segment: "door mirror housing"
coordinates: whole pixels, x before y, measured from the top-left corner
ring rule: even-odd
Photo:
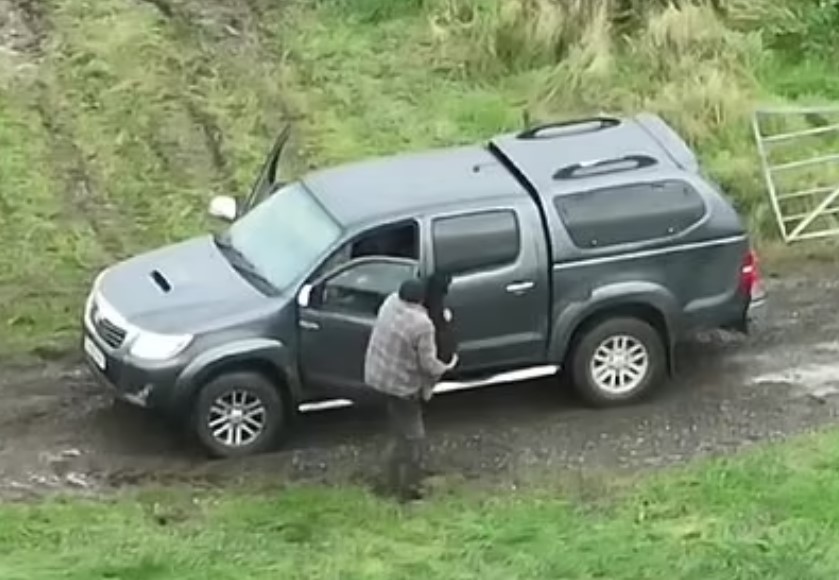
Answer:
[[[311,301],[313,289],[313,287],[311,284],[307,284],[302,287],[298,293],[297,298],[297,303],[300,308],[307,308],[311,305]]]
[[[208,210],[209,215],[215,218],[230,222],[235,221],[238,212],[237,201],[233,197],[227,196],[216,196],[210,202]]]

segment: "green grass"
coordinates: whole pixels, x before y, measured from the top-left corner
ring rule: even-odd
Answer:
[[[161,244],[190,236],[208,227],[203,211],[213,192],[241,192],[247,187],[269,141],[283,117],[277,65],[266,61],[259,45],[228,45],[233,36],[212,38],[213,27],[189,26],[186,15],[166,20],[151,5],[120,0],[54,0],[48,4],[49,35],[42,44],[45,55],[34,78],[11,83],[13,90],[0,96],[0,144],[5,152],[0,167],[0,200],[11,208],[10,226],[0,229],[4,250],[0,259],[0,355],[15,355],[48,345],[66,347],[77,330],[79,312],[87,286],[98,269],[112,261]]]
[[[713,176],[732,194],[759,237],[771,240],[776,230],[764,193],[748,123],[750,111],[758,102],[835,102],[839,96],[832,47],[836,45],[832,13],[809,0],[790,3],[787,12],[771,1],[726,0],[724,17],[708,7],[662,8],[666,3],[563,0],[323,0],[299,2],[163,0],[171,17],[146,0],[49,0],[41,4],[41,57],[33,70],[4,67],[0,97],[0,201],[11,225],[0,230],[0,357],[71,345],[86,287],[97,269],[110,261],[206,230],[205,205],[214,192],[245,192],[262,157],[285,119],[296,122],[295,146],[287,162],[291,176],[306,168],[399,151],[478,141],[499,131],[520,127],[526,113],[533,121],[593,112],[654,110],[676,126],[698,150]]]
[[[102,502],[65,499],[42,503],[0,506],[0,576],[6,580],[189,579],[221,578],[370,578],[514,579],[519,578],[704,579],[834,579],[839,573],[839,485],[835,484],[839,457],[839,435],[832,433],[726,460],[719,460],[618,488],[583,482],[582,494],[548,489],[485,493],[450,489],[425,504],[405,507],[374,498],[362,490],[295,487],[271,491],[218,493],[163,490],[141,492]],[[604,493],[596,502],[592,487]]]

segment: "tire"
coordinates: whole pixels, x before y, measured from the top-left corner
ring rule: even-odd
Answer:
[[[228,372],[220,375],[208,382],[201,390],[196,398],[192,414],[192,429],[200,443],[211,456],[217,458],[236,458],[259,454],[271,449],[287,426],[288,416],[283,398],[277,387],[259,372]],[[229,413],[226,420],[223,411]]]
[[[660,333],[649,324],[639,319],[622,317],[604,320],[587,330],[576,343],[571,356],[571,378],[576,391],[589,404],[596,407],[611,407],[637,402],[663,383],[666,375],[666,353]],[[608,360],[610,354],[618,359]],[[626,353],[621,361],[620,353]],[[612,364],[619,365],[617,369]]]

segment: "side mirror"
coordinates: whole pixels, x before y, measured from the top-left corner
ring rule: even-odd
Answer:
[[[235,221],[238,211],[236,198],[228,196],[216,196],[210,201],[208,212],[210,216],[229,222]]]
[[[313,286],[309,284],[305,284],[301,289],[298,294],[297,299],[298,306],[301,308],[306,308],[310,306]]]

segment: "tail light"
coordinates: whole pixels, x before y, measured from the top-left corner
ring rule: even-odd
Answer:
[[[740,282],[742,291],[748,296],[753,299],[762,295],[762,284],[757,255],[753,250],[749,250],[745,256],[742,263],[740,273]]]

